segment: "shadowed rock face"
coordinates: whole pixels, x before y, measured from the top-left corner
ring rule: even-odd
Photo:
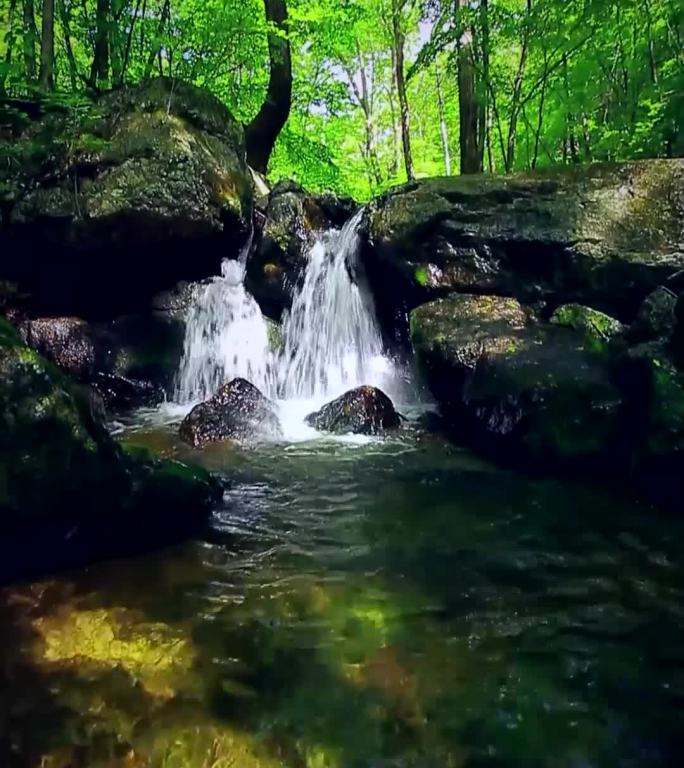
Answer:
[[[158,461],[148,456],[128,455],[113,441],[83,390],[35,351],[24,346],[15,331],[0,318],[0,544],[0,581],[33,572],[79,563],[106,554],[134,551],[139,547],[154,546],[202,523],[219,489],[204,471],[191,469],[176,462]]]
[[[610,462],[622,401],[621,394],[611,381],[605,345],[598,334],[593,341],[587,338],[586,332],[535,322],[515,299],[489,296],[459,295],[420,306],[411,316],[412,337],[416,353],[429,385],[457,437],[474,445],[490,455],[525,464],[548,465],[558,462],[581,465],[600,457]]]
[[[588,304],[623,321],[631,321],[644,298],[684,266],[684,159],[561,168],[539,173],[496,177],[486,175],[427,179],[393,190],[370,204],[367,220],[369,244],[365,254],[366,267],[385,325],[394,323],[398,312],[453,292],[509,295],[527,303],[545,301],[553,307],[566,303]]]
[[[246,380],[237,378],[222,387],[216,395],[192,409],[181,425],[179,434],[182,439],[194,447],[200,447],[208,443],[231,440],[246,441],[257,439],[261,437],[272,437],[280,435],[281,431],[275,405],[254,386]]]
[[[306,423],[319,431],[341,434],[347,433],[364,434],[380,434],[400,427],[400,419],[390,398],[377,388],[369,386],[363,386],[348,392],[324,406],[321,410],[306,417]]]
[[[190,85],[160,77],[146,84],[107,94],[78,115],[50,112],[5,144],[0,144],[0,154],[9,158],[0,169],[0,198],[3,212],[0,230],[0,277],[15,279],[31,296],[40,314],[76,314],[87,319],[112,317],[136,310],[158,291],[171,287],[181,279],[197,280],[219,272],[220,259],[243,246],[251,226],[252,188],[246,163],[242,127],[212,94]]]

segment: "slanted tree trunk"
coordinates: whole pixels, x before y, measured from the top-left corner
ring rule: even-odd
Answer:
[[[473,55],[473,33],[470,27],[462,23],[461,19],[457,17],[457,24],[463,27],[458,40],[458,77],[460,124],[460,139],[461,173],[465,174],[482,173],[482,155],[480,151],[480,143],[478,135],[478,107],[476,97],[475,71]],[[459,17],[461,9],[467,9],[470,0],[456,0],[456,9]]]
[[[96,25],[94,54],[89,81],[91,88],[106,87],[109,77],[109,28],[110,0],[97,0],[96,9]]]
[[[35,13],[34,0],[23,0],[23,46],[24,68],[26,79],[30,82],[34,82],[36,75],[36,52],[37,30],[35,20]]]
[[[405,68],[405,33],[403,28],[401,15],[404,5],[404,0],[392,0],[392,21],[395,73],[395,79],[400,110],[400,117],[404,162],[407,179],[411,182],[415,178],[411,148],[410,127],[410,110],[406,91]]]
[[[268,41],[270,64],[270,74],[266,97],[257,115],[245,128],[247,159],[250,166],[260,173],[266,173],[269,161],[277,139],[289,117],[292,100],[292,68],[291,51],[288,30],[288,16],[286,0],[264,0],[266,19],[269,24]]]
[[[451,161],[449,145],[448,130],[445,115],[441,75],[438,62],[436,62],[435,67],[436,85],[438,105],[440,128],[446,176],[451,176]]]
[[[55,0],[43,0],[42,7],[42,20],[41,53],[40,63],[39,84],[40,89],[44,91],[51,91],[54,87],[54,6]]]

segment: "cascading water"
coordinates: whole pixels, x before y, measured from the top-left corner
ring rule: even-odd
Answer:
[[[175,398],[179,403],[193,403],[210,397],[224,384],[237,377],[245,378],[267,394],[274,394],[273,362],[269,347],[268,331],[258,304],[244,286],[246,251],[239,261],[225,259],[222,265],[222,275],[201,287],[187,315],[183,357],[177,378]]]
[[[177,379],[175,398],[178,403],[190,404],[210,397],[224,384],[236,377],[246,378],[269,396],[281,399],[281,413],[286,433],[298,437],[305,414],[351,388],[365,384],[387,387],[393,367],[383,355],[382,337],[377,323],[372,295],[367,288],[359,259],[361,240],[359,228],[363,215],[362,209],[340,229],[321,234],[312,245],[303,281],[295,293],[291,310],[283,320],[283,349],[277,358],[270,352],[267,326],[257,303],[243,286],[248,246],[238,260],[224,260],[222,274],[200,288],[187,317],[183,358]]]
[[[363,215],[363,208],[346,223],[340,231],[330,231],[320,236],[311,249],[303,284],[295,294],[292,307],[283,324],[284,348],[278,364],[278,391],[286,399],[315,399],[335,397],[346,390],[362,384],[382,384],[390,366],[383,353],[382,337],[377,323],[372,296],[364,284],[359,259],[361,240],[359,228]],[[352,271],[361,279],[352,279]]]

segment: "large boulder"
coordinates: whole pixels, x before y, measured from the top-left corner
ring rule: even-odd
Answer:
[[[365,253],[366,270],[375,289],[377,307],[386,324],[392,324],[402,311],[452,292],[511,295],[524,302],[581,303],[603,310],[623,321],[631,321],[646,296],[684,266],[684,159],[673,159],[557,168],[541,172],[500,176],[470,176],[424,179],[393,190],[371,203],[367,216],[368,242]]]
[[[186,531],[203,521],[218,490],[207,474],[172,463],[125,455],[93,411],[89,397],[48,361],[24,345],[12,327],[0,319],[0,523],[2,530],[0,553],[0,580],[34,570],[86,560],[104,552],[110,553],[159,544],[181,530]]]
[[[598,336],[588,341],[586,332],[538,322],[515,299],[490,296],[458,295],[421,306],[411,314],[412,341],[427,382],[457,439],[470,443],[489,455],[526,466],[562,465],[605,469],[613,461],[622,400],[621,394],[611,381],[608,350]]]
[[[371,386],[362,386],[348,392],[324,406],[318,411],[307,416],[306,423],[319,431],[340,434],[350,433],[372,435],[380,434],[397,429],[400,425],[400,418],[390,398],[380,390]]]
[[[276,320],[291,306],[293,291],[303,277],[308,259],[308,251],[318,233],[333,228],[340,228],[357,208],[352,200],[339,199],[331,195],[313,196],[293,181],[282,181],[275,186],[271,192],[263,214],[263,220],[255,251],[250,258],[247,270],[247,286],[267,315]]]
[[[244,379],[238,378],[225,385],[210,399],[194,407],[182,423],[179,434],[182,439],[194,447],[200,447],[208,443],[233,440],[238,441],[249,441],[266,437],[277,437],[282,433],[275,405],[254,386]]]
[[[77,314],[86,318],[123,315],[147,304],[155,292],[173,286],[179,279],[196,280],[218,273],[221,258],[240,249],[248,240],[252,215],[252,186],[246,162],[242,127],[216,98],[202,89],[165,77],[145,84],[116,91],[64,111],[51,111],[0,146],[0,199],[3,214],[0,229],[0,278],[13,279],[34,297],[34,305],[41,314]]]

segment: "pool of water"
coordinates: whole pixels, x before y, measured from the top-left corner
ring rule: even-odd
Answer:
[[[0,766],[11,768],[374,768],[680,766],[684,760],[684,583],[682,522],[606,490],[575,483],[530,478],[496,469],[411,427],[391,440],[309,440],[241,449],[220,445],[196,452],[177,442],[173,414],[161,421],[142,416],[122,429],[121,438],[205,465],[228,480],[224,499],[201,537],[183,545],[135,559],[107,563],[2,591],[0,607]]]

